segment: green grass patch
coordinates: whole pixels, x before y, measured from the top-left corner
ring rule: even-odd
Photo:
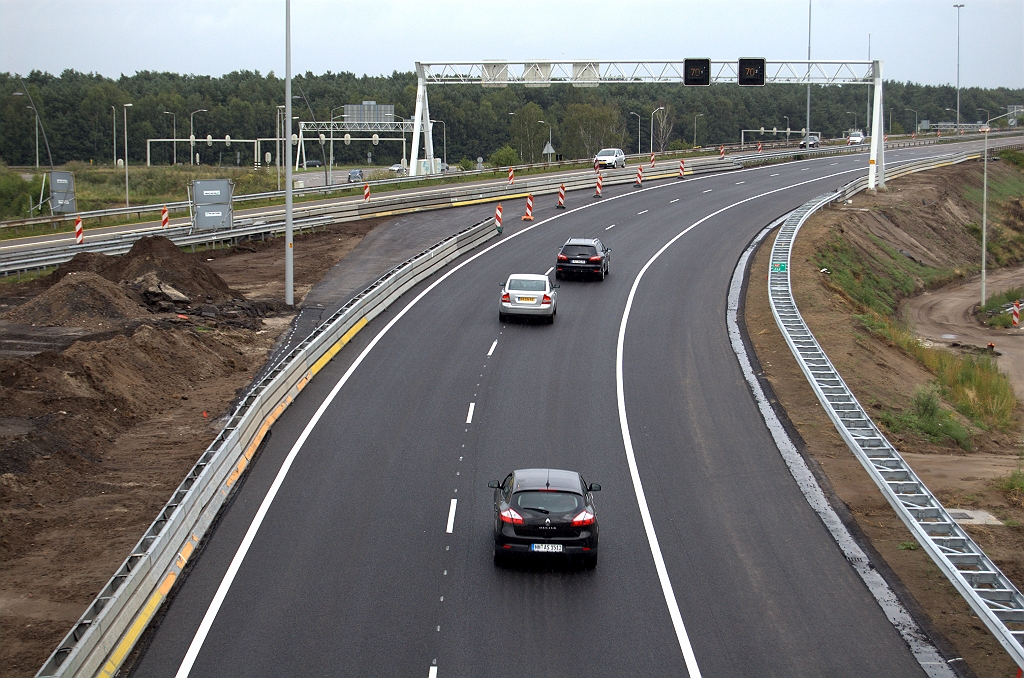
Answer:
[[[997,154],[1000,158],[1009,162],[1019,168],[1024,170],[1024,152],[1011,149],[1008,149],[1001,151]]]
[[[1024,470],[1018,468],[1006,476],[997,480],[993,486],[996,490],[1003,492],[1010,503],[1024,507]]]
[[[905,542],[901,542],[898,546],[898,550],[911,550],[909,551],[917,550],[920,548],[916,541],[907,541]]]
[[[885,411],[880,418],[884,425],[894,433],[910,430],[927,438],[933,442],[942,442],[948,439],[964,450],[970,451],[973,447],[970,431],[956,420],[952,412],[942,409],[938,392],[934,386],[918,387],[913,397],[911,410],[898,415]]]
[[[985,312],[999,310],[1006,304],[1024,298],[1024,288],[1020,287],[1014,287],[998,293],[989,297],[984,306],[979,308],[979,312]]]

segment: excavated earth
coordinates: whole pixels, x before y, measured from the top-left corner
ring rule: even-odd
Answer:
[[[855,252],[880,254],[880,242],[896,255],[949,271],[947,286],[927,289],[920,283],[900,308],[913,325],[924,325],[926,343],[941,343],[941,334],[957,336],[944,341],[951,351],[986,354],[988,340],[994,338],[999,366],[1024,364],[1024,337],[986,328],[971,312],[978,299],[977,261],[981,246],[969,225],[982,223],[979,207],[963,197],[964,188],[981,188],[981,169],[976,162],[912,175],[889,183],[889,191],[855,196],[851,204],[821,211],[807,221],[796,239],[791,262],[791,278],[798,309],[840,373],[877,423],[883,412],[909,412],[915,389],[934,380],[934,375],[903,350],[868,330],[856,317],[865,311],[830,281],[831,271],[823,271],[817,254],[841,237]],[[904,595],[921,622],[953,657],[963,658],[952,664],[965,675],[1009,677],[1016,675],[1016,665],[916,542],[836,431],[798,367],[773,318],[767,296],[767,274],[773,233],[764,241],[751,266],[744,313],[747,330],[762,370],[802,441],[797,441],[826,491],[847,508],[874,561]],[[956,415],[973,432],[973,448],[968,452],[950,443],[936,443],[905,430],[886,435],[947,509],[985,510],[997,519],[996,525],[964,525],[968,532],[1015,584],[1024,588],[1024,505],[1021,497],[996,490],[995,482],[1021,466],[1021,405],[1015,412],[1016,425],[1006,430],[980,430]],[[990,273],[990,293],[1017,286],[1024,275],[1020,266]],[[929,308],[948,298],[956,310],[933,320]],[[1021,371],[1008,371],[1017,394],[1024,393]],[[1000,162],[989,166],[995,176],[1018,171]],[[992,279],[1005,283],[1005,287],[991,287]],[[1012,217],[995,211],[995,220]]]

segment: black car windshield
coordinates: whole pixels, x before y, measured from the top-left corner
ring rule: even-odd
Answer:
[[[544,280],[522,279],[518,279],[512,278],[508,284],[508,289],[515,291],[538,291],[542,292],[546,290],[546,284]]]
[[[577,245],[565,245],[562,250],[563,254],[568,257],[585,257],[596,256],[597,252],[595,246]]]
[[[526,491],[515,494],[513,498],[513,505],[523,509],[549,513],[567,513],[573,511],[582,506],[582,497],[568,492],[544,491]]]

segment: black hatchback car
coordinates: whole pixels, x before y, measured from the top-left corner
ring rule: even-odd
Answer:
[[[563,470],[534,468],[513,471],[501,482],[494,480],[487,485],[494,490],[494,563],[502,566],[511,555],[535,556],[552,554],[581,558],[588,569],[597,565],[599,530],[592,493],[601,489],[599,484],[587,484],[579,472]]]
[[[602,281],[609,272],[611,249],[606,247],[597,238],[571,238],[561,247],[556,259],[556,278],[561,279],[568,275],[576,275],[585,274],[598,276]]]

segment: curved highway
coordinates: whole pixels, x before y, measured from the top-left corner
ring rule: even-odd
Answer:
[[[733,268],[750,239],[771,220],[865,172],[865,154],[784,164],[608,192],[602,201],[570,194],[570,211],[556,212],[553,198],[541,200],[533,223],[518,221],[518,204],[506,204],[506,236],[414,289],[361,333],[305,390],[274,427],[272,436],[140,653],[132,676],[529,676],[596,675],[923,676],[922,669],[800,492],[765,427],[728,342],[725,301]],[[600,563],[594,571],[547,565],[498,568],[492,564],[492,492],[486,484],[518,467],[572,468],[604,488],[595,496],[602,533]],[[511,272],[547,273],[561,244],[571,236],[599,237],[613,249],[610,276],[603,282],[561,280],[555,324],[498,323],[498,284]],[[936,154],[925,147],[887,154],[891,164]]]

